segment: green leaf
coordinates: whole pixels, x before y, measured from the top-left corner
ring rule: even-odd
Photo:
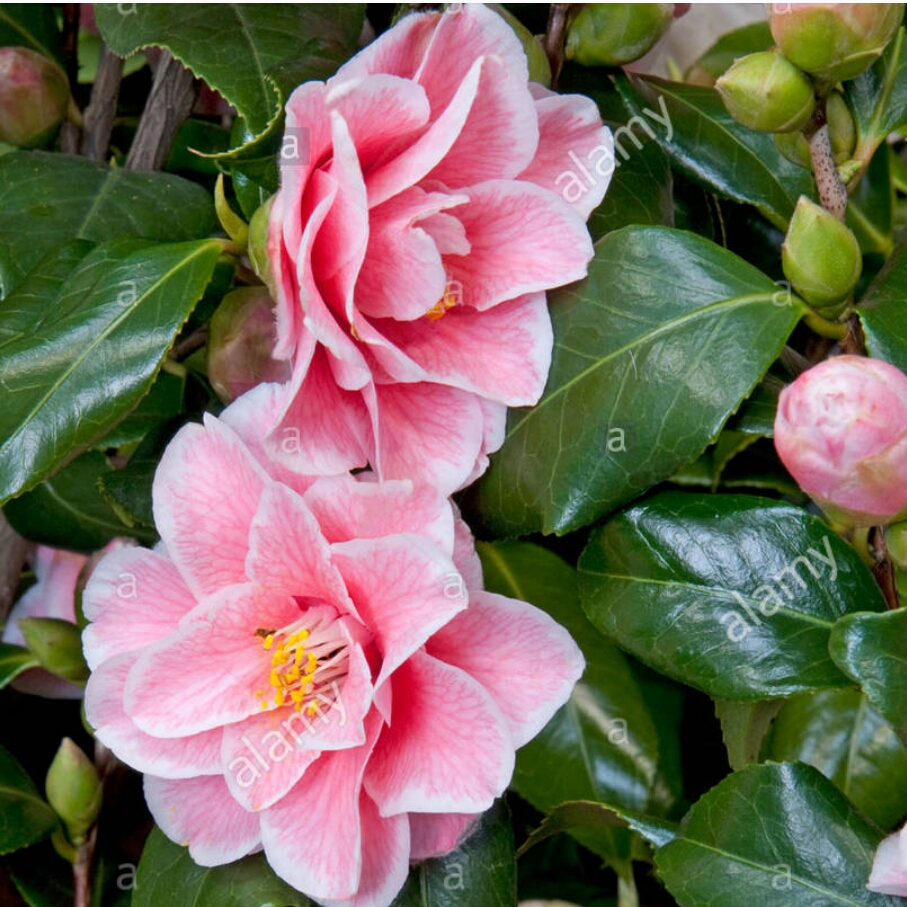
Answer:
[[[867,348],[871,356],[884,360],[903,370],[907,370],[907,320],[904,316],[905,300],[907,296],[907,241],[902,240],[866,292],[861,300],[857,310],[865,336]]]
[[[217,907],[315,907],[310,900],[277,877],[261,853],[228,864],[209,868],[196,865],[189,856],[188,849],[171,842],[155,827],[147,839],[138,868],[133,896],[132,907]]]
[[[552,366],[544,396],[534,408],[510,410],[505,443],[468,499],[492,531],[505,536],[535,531],[563,533],[591,523],[694,460],[718,435],[723,425],[768,370],[805,309],[798,298],[777,305],[777,287],[769,278],[731,253],[693,234],[661,227],[627,227],[600,240],[587,279],[550,295],[555,341]]]
[[[701,798],[682,822],[677,837],[656,852],[655,861],[662,881],[681,907],[763,907],[776,904],[791,907],[897,907],[901,900],[865,890],[874,852],[882,837],[833,785],[814,768],[801,764],[754,765],[731,775]]]
[[[0,854],[5,854],[34,843],[47,836],[57,825],[56,815],[50,807],[41,797],[29,776],[5,748],[0,747]]]
[[[20,674],[24,671],[38,666],[38,660],[26,649],[19,646],[0,642],[0,688],[5,687]]]
[[[589,801],[569,801],[561,804],[551,812],[520,848],[519,856],[543,840],[559,832],[580,829],[598,830],[605,827],[629,828],[637,832],[656,848],[663,846],[675,837],[677,830],[676,824],[601,803]]]
[[[777,714],[784,704],[784,699],[749,702],[737,702],[729,700],[715,700],[715,712],[721,724],[722,735],[728,755],[728,760],[733,770],[738,771],[750,764],[758,762],[764,738]]]
[[[783,704],[775,719],[766,753],[767,758],[777,761],[801,761],[811,765],[836,784],[854,805],[883,829],[892,828],[907,812],[907,751],[891,727],[872,706],[865,695],[854,689],[822,691],[793,698]]]
[[[516,907],[516,865],[512,827],[507,808],[501,800],[481,818],[477,828],[457,849],[445,856],[424,861],[413,868],[403,889],[390,907]]]
[[[905,44],[905,32],[903,26],[897,32],[880,59],[873,66],[845,84],[845,97],[854,115],[858,138],[858,152],[864,144],[873,149],[890,134],[907,124],[907,48]]]
[[[851,195],[846,209],[846,223],[854,233],[863,253],[874,253],[887,257],[893,251],[893,211],[895,200],[895,193],[890,174],[889,159],[894,152],[885,144],[873,156],[866,171],[862,176]]]
[[[615,78],[617,87],[627,107],[636,118],[645,118],[647,110],[670,122],[670,127],[659,132],[659,140],[676,168],[687,177],[720,196],[742,203],[752,204],[775,226],[784,232],[800,194],[815,196],[814,181],[808,172],[786,160],[779,152],[770,134],[755,132],[735,122],[727,112],[715,89],[667,81],[652,77],[640,77],[618,74]]]
[[[707,79],[713,82],[729,68],[737,58],[752,53],[769,49],[774,42],[767,22],[759,21],[743,26],[725,34],[689,68],[685,81],[703,85],[703,80]]]
[[[75,238],[97,242],[128,237],[175,242],[206,237],[214,227],[213,199],[202,187],[181,178],[161,173],[142,173],[113,168],[83,158],[37,151],[21,151],[0,156],[0,265],[0,288],[5,295],[49,252],[61,243]]]
[[[59,907],[73,903],[72,868],[55,852],[49,840],[18,851],[6,857],[3,862],[21,895],[30,907]]]
[[[147,542],[156,541],[154,532],[133,532],[117,515],[105,499],[98,486],[103,477],[116,474],[103,455],[96,451],[88,451],[35,488],[6,503],[3,511],[12,526],[22,536],[37,543],[90,553],[100,549],[115,537],[131,535]]]
[[[0,503],[30,488],[100,438],[135,407],[149,389],[175,337],[207,284],[222,247],[217,240],[153,246],[134,239],[102,244],[87,255],[62,285],[35,293],[29,287],[8,297],[0,308],[0,354],[4,362],[4,402],[0,422]]]
[[[898,733],[902,741],[907,745],[907,609],[898,609],[884,613],[855,613],[842,618],[833,629],[829,646],[832,657],[842,670],[860,684],[869,700]]]
[[[9,3],[0,5],[0,47],[27,47],[59,63],[63,62],[61,33],[57,23],[53,7],[48,4],[32,4]]]
[[[567,628],[583,652],[587,663],[585,673],[567,701],[538,736],[518,750],[512,788],[539,810],[547,813],[566,800],[598,800],[641,811],[649,809],[657,788],[665,786],[658,774],[658,735],[643,696],[622,653],[597,633],[580,610],[576,571],[556,555],[536,545],[517,542],[477,543],[483,566],[487,590],[533,603]],[[595,833],[586,829],[576,836],[581,842],[612,864],[628,861],[629,837],[609,827]]]
[[[650,141],[638,149],[628,150],[626,156],[615,160],[615,168],[604,199],[589,218],[589,231],[595,239],[621,227],[634,224],[674,226],[673,182],[669,162],[665,154],[655,142]],[[613,129],[620,129],[619,124],[610,124]]]
[[[583,606],[594,626],[654,669],[716,697],[744,701],[771,698],[850,683],[829,657],[828,643],[834,621],[856,608],[884,610],[885,603],[870,573],[854,551],[823,522],[798,508],[751,496],[665,492],[623,512],[594,532],[579,564]]]

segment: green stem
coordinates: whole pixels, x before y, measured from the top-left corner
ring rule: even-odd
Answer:
[[[635,882],[631,873],[626,879],[622,874],[618,876],[618,898],[617,903],[618,907],[639,907],[638,893],[636,887]]]
[[[823,317],[814,311],[810,310],[803,317],[803,321],[808,327],[821,336],[840,341],[846,337],[848,330],[847,325],[839,322],[833,322]]]

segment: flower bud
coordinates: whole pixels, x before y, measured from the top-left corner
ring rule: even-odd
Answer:
[[[794,4],[769,4],[769,23],[772,35],[781,53],[797,66],[824,81],[832,83],[853,78],[871,65],[883,51],[903,19],[904,4],[867,3],[863,4],[834,3]]]
[[[782,56],[773,52],[768,51],[751,54],[740,58],[717,80],[715,85],[730,115],[741,124],[757,131],[776,132],[788,132],[802,129],[811,118],[815,105],[814,88],[809,78]]]
[[[21,47],[0,47],[0,141],[19,147],[30,147],[46,144],[65,117],[70,101],[69,85],[65,74],[59,66],[37,52]]]
[[[569,23],[566,35],[565,54],[567,59],[586,66],[607,65],[622,65],[640,58],[650,50],[666,31],[674,16],[674,4],[627,3],[623,4],[604,3],[583,5]]]
[[[80,844],[97,819],[102,803],[102,788],[96,768],[81,749],[69,738],[64,738],[46,775],[45,790],[48,801],[64,824],[69,840],[75,844]]]
[[[784,274],[799,295],[824,317],[834,318],[840,315],[861,274],[862,258],[858,243],[852,232],[832,214],[802,195],[798,202],[782,247],[782,266]]]
[[[774,427],[774,444],[783,463],[801,487],[833,521],[852,527],[886,524],[907,514],[907,375],[885,362],[856,356],[838,356],[809,369],[781,392]]]
[[[271,354],[276,342],[276,328],[273,302],[266,287],[247,287],[234,290],[226,295],[211,320],[207,354],[208,376],[214,390],[223,401],[229,402],[262,382],[284,382],[290,378],[290,363],[273,359]]]
[[[833,155],[836,165],[841,166],[851,159],[856,145],[856,129],[853,117],[847,104],[840,92],[832,91],[826,101],[826,116]],[[776,133],[774,139],[779,150],[784,157],[793,163],[810,170],[812,166],[809,144],[802,132]]]
[[[274,196],[257,208],[250,219],[248,235],[248,254],[254,273],[269,289],[274,297],[275,292],[268,250],[270,215]]]
[[[90,675],[83,655],[80,632],[77,626],[70,621],[54,618],[29,617],[18,620],[18,625],[28,649],[36,657],[43,668],[56,676],[73,683],[84,685]]]

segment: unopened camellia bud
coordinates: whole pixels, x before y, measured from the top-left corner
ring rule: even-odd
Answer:
[[[840,91],[831,91],[826,100],[826,117],[831,145],[835,163],[840,167],[852,158],[856,144],[856,128],[852,114]],[[777,146],[786,159],[807,169],[811,169],[812,165],[809,144],[802,132],[777,133],[774,138]]]
[[[871,65],[883,51],[903,19],[904,4],[868,3],[863,4],[833,3],[798,4],[769,4],[769,25],[778,48],[792,63],[822,80],[831,83],[853,78]]]
[[[83,654],[80,631],[77,626],[69,621],[55,618],[44,618],[31,617],[18,620],[18,625],[29,651],[37,658],[41,666],[55,675],[70,682],[83,685],[87,680],[89,673]]]
[[[290,378],[290,363],[273,359],[271,355],[276,341],[274,303],[264,286],[235,289],[225,296],[211,320],[207,354],[208,376],[214,391],[227,403],[262,382],[284,382]]]
[[[808,370],[781,392],[774,427],[774,443],[781,460],[800,486],[836,523],[851,527],[879,525],[903,518],[907,509],[907,375],[888,363],[857,356],[837,356]]]
[[[268,251],[269,227],[270,217],[274,196],[257,208],[250,219],[248,235],[248,254],[254,273],[270,290],[273,297],[275,293],[273,278]]]
[[[860,276],[862,269],[862,258],[858,242],[851,230],[831,213],[802,195],[796,207],[785,239],[782,245],[782,266],[784,273],[796,292],[825,318],[835,318],[840,315]]]
[[[739,123],[757,131],[786,132],[802,129],[811,118],[815,105],[814,87],[808,77],[781,55],[770,51],[747,55],[737,60],[715,83],[729,114]]]
[[[674,16],[674,4],[624,3],[583,5],[569,22],[566,36],[565,57],[582,65],[621,65],[634,61],[647,53],[667,30]]]
[[[35,51],[21,47],[0,47],[0,141],[19,147],[32,147],[46,143],[65,118],[70,101],[68,81],[62,69],[50,60]]]
[[[64,738],[46,776],[45,789],[48,801],[64,824],[69,840],[76,845],[82,842],[98,817],[102,803],[102,787],[95,765],[70,738]]]

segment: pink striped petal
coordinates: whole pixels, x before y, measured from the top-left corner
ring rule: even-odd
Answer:
[[[457,848],[469,835],[480,818],[480,814],[446,813],[437,814],[409,813],[411,844],[411,860],[417,861],[446,854]]]
[[[375,684],[377,688],[436,631],[467,606],[460,593],[464,585],[451,560],[423,538],[413,535],[399,535],[391,537],[372,539],[357,539],[332,545],[333,556],[364,624],[370,629],[383,656],[381,670]]]
[[[109,659],[96,667],[92,672],[85,690],[85,708],[87,721],[95,730],[96,737],[136,771],[171,779],[220,774],[224,771],[220,755],[223,732],[218,728],[190,736],[166,739],[145,734],[125,712],[123,702],[124,689],[129,671],[135,660],[134,655],[126,654]]]
[[[200,866],[214,866],[232,862],[259,849],[261,839],[258,814],[246,811],[231,797],[222,776],[212,776],[170,780],[145,774],[144,783],[145,799],[157,825],[173,841],[187,847],[192,858]]]
[[[475,592],[467,609],[442,628],[429,640],[426,648],[431,655],[468,673],[489,692],[506,718],[515,746],[520,747],[534,737],[569,697],[585,666],[583,656],[568,632],[543,611],[524,602],[485,592]]]
[[[471,247],[469,256],[448,256],[445,261],[451,279],[462,283],[462,299],[465,304],[484,310],[506,300],[570,283],[585,276],[588,263],[593,256],[592,243],[583,220],[566,202],[534,184],[518,181],[490,181],[464,190],[470,197],[469,203],[452,211],[464,224]]]
[[[514,765],[514,751],[506,721],[487,692],[467,674],[418,651],[395,672],[391,681],[394,689],[393,723],[383,730],[364,777],[365,789],[376,802],[383,816],[406,812],[480,812],[488,809],[509,783]],[[483,639],[470,640],[474,645],[483,646]]]
[[[388,73],[408,79],[413,79],[441,15],[436,12],[407,14],[389,30],[370,43],[341,67],[334,79],[343,80],[357,78],[375,73]]]
[[[83,649],[89,668],[94,669],[104,660],[125,652],[137,650],[166,636],[197,603],[171,559],[148,549],[132,547],[112,552],[103,558],[94,569],[83,594],[83,611],[90,624],[83,632]]]
[[[191,591],[199,599],[230,584],[244,582],[249,530],[261,494],[269,479],[233,431],[217,419],[206,417],[205,426],[189,425],[180,430],[167,448],[158,467],[153,484],[153,496],[155,524],[171,558]]]

